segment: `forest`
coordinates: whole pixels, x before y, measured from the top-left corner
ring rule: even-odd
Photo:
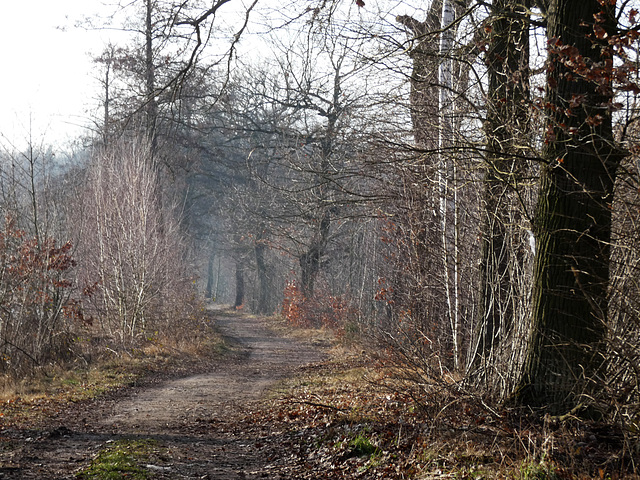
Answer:
[[[37,374],[50,366],[98,357],[101,351],[131,350],[156,338],[175,342],[194,333],[205,301],[232,306],[238,311],[279,316],[299,328],[328,328],[340,336],[361,339],[410,384],[413,397],[425,400],[436,388],[475,398],[492,412],[506,407],[545,422],[571,419],[601,422],[622,431],[626,461],[636,469],[640,423],[640,184],[639,67],[640,7],[632,0],[433,0],[426,2],[375,0],[315,0],[276,4],[267,0],[137,0],[114,5],[110,16],[86,19],[83,28],[112,28],[130,32],[130,43],[110,44],[92,57],[100,89],[90,132],[65,153],[32,139],[25,150],[4,145],[0,157],[0,371],[6,383]]]

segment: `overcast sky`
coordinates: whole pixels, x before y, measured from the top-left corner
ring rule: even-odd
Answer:
[[[100,12],[104,14],[113,13],[113,7],[103,7],[103,0],[29,0],[25,1],[5,1],[0,19],[0,60],[2,67],[0,78],[0,146],[23,148],[31,132],[34,141],[50,144],[62,144],[88,132],[99,106],[99,91],[95,65],[91,61],[91,54],[98,55],[109,41],[121,44],[126,41],[123,33],[111,30],[89,31],[74,27],[82,18],[91,17]],[[404,15],[406,9],[404,0],[381,1]],[[261,4],[282,6],[283,0],[266,0]],[[356,16],[360,10],[349,1],[345,6],[350,6]]]
[[[0,142],[4,144],[8,142],[23,145],[31,130],[35,140],[39,141],[44,137],[45,143],[59,143],[78,136],[89,123],[89,108],[95,108],[96,82],[88,53],[100,53],[103,43],[107,38],[108,32],[89,32],[72,27],[76,20],[99,10],[101,4],[100,0],[30,0],[21,1],[3,2],[3,13],[0,17],[0,56],[2,67],[0,78],[0,133],[3,137]]]

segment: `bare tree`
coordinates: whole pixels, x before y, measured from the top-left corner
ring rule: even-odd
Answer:
[[[522,327],[527,325],[528,290],[530,279],[527,274],[531,256],[528,247],[527,211],[530,203],[526,183],[532,176],[530,131],[531,101],[529,95],[529,16],[527,3],[497,0],[492,5],[490,15],[485,22],[488,33],[486,58],[488,80],[485,128],[487,138],[482,212],[482,239],[477,337],[473,344],[471,373],[477,380],[482,379],[484,387],[504,394],[508,389],[503,382],[513,381],[514,372],[505,374],[505,370],[518,364],[517,357],[510,356],[511,349],[517,349],[521,343],[512,336],[514,327],[520,336]]]
[[[74,225],[82,241],[78,250],[82,260],[81,279],[87,286],[97,281],[98,289],[91,299],[95,315],[100,321],[105,333],[119,338],[124,343],[131,342],[150,328],[163,329],[171,325],[173,315],[188,311],[191,292],[191,278],[186,266],[188,262],[188,252],[181,233],[175,211],[161,204],[157,196],[157,170],[153,167],[148,146],[145,141],[129,142],[122,141],[112,146],[98,151],[90,168],[80,199],[85,207],[77,209],[82,215]]]

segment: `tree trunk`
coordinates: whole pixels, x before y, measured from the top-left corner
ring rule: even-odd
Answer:
[[[527,5],[518,0],[494,0],[492,14],[488,23],[489,42],[486,57],[489,81],[485,129],[487,140],[486,170],[484,180],[481,259],[481,280],[479,310],[479,333],[473,359],[473,374],[487,378],[494,348],[511,328],[515,312],[514,303],[524,301],[525,292],[515,292],[518,282],[513,273],[513,265],[522,263],[522,250],[517,248],[522,236],[522,215],[518,203],[522,179],[527,169],[527,155],[522,138],[528,131],[529,65],[529,19],[527,15]]]
[[[269,281],[265,256],[266,247],[264,241],[264,235],[262,231],[256,240],[254,247],[258,281],[258,298],[256,310],[256,313],[261,314],[266,314],[270,313],[268,298],[269,288]]]
[[[217,257],[218,259],[216,271],[215,288],[214,286],[213,297],[213,301],[217,301],[220,295],[220,289],[221,267],[221,258],[222,258],[219,254]]]
[[[212,251],[209,257],[208,263],[207,274],[207,279],[206,290],[205,294],[207,300],[212,299],[213,293],[213,285],[214,281],[213,276],[215,256],[215,251]]]
[[[107,146],[109,142],[110,134],[110,108],[111,100],[110,96],[111,90],[111,78],[110,78],[112,58],[107,58],[105,65],[104,90],[104,96],[103,113],[104,117],[103,124],[103,141],[105,146]]]
[[[614,7],[609,2],[604,6],[597,0],[551,0],[548,11],[548,29],[549,51],[546,98],[548,124],[540,189],[535,221],[536,245],[532,299],[532,331],[522,376],[513,396],[518,403],[558,413],[569,411],[580,405],[584,393],[598,368],[606,328],[611,226],[611,207],[616,171],[620,158],[613,146],[611,115],[608,106],[613,96],[606,74],[612,67],[605,38],[594,34],[599,28],[611,34],[615,24]],[[591,74],[595,81],[586,80]]]
[[[301,269],[301,287],[302,293],[305,298],[309,298],[313,295],[315,284],[315,280],[319,271],[321,258],[324,254],[328,240],[330,225],[330,212],[327,208],[321,220],[317,230],[306,252],[299,257],[299,262]]]
[[[453,68],[452,54],[455,38],[455,23],[456,13],[453,0],[442,0],[442,6],[438,77],[439,87],[439,104],[438,145],[439,159],[438,163],[439,209],[441,224],[441,232],[442,258],[447,308],[447,315],[451,331],[454,366],[457,370],[459,359],[459,268],[458,221],[456,175],[456,166],[452,157],[453,135],[453,102],[452,98],[453,82],[452,72]]]
[[[409,53],[413,63],[413,68],[411,78],[410,103],[412,123],[416,146],[427,151],[434,151],[437,147],[438,136],[434,132],[438,115],[439,105],[439,90],[435,88],[438,84],[438,60],[440,36],[436,32],[441,28],[442,0],[432,0],[427,17],[424,22],[420,22],[409,16],[404,15],[398,16],[395,20],[410,30],[413,46]]]
[[[412,124],[416,148],[420,155],[406,172],[410,177],[401,194],[408,204],[407,215],[402,221],[417,241],[411,241],[415,249],[407,250],[405,260],[411,270],[400,273],[392,282],[394,290],[403,293],[401,301],[399,294],[393,301],[399,309],[409,310],[421,329],[431,332],[432,337],[440,340],[439,344],[448,352],[452,342],[447,341],[451,334],[448,319],[449,312],[446,301],[448,289],[442,259],[442,233],[443,223],[440,210],[442,192],[438,185],[438,178],[441,174],[439,143],[443,138],[439,133],[440,113],[439,65],[440,61],[440,36],[443,0],[432,0],[425,21],[421,22],[409,16],[398,16],[395,20],[407,28],[411,41],[409,54],[413,63],[411,79],[410,104]],[[386,310],[390,320],[392,311],[387,303]]]
[[[155,68],[153,54],[153,21],[152,17],[153,9],[153,4],[152,0],[146,0],[145,37],[145,84],[147,125],[146,126],[152,161],[155,161],[155,154],[157,146],[157,134],[156,130],[157,124],[157,104],[155,88]]]
[[[244,305],[245,290],[244,271],[244,266],[240,260],[236,260],[236,269],[235,273],[236,281],[236,294],[235,299],[234,308],[238,308]]]

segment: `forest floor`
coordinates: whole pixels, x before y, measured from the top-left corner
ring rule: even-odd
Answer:
[[[279,479],[415,478],[422,479],[472,479],[495,478],[540,479],[573,478],[634,478],[625,460],[625,438],[613,429],[585,423],[556,425],[552,422],[539,423],[490,409],[475,399],[440,390],[419,403],[388,372],[356,346],[347,347],[326,330],[296,332],[275,321],[229,311],[212,312],[215,328],[211,335],[221,335],[225,342],[221,353],[170,362],[130,378],[118,388],[106,389],[85,399],[57,395],[6,399],[0,409],[0,479]]]

